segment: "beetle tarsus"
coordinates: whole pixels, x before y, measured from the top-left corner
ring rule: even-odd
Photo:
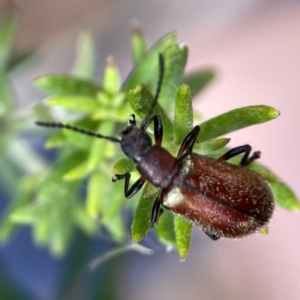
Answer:
[[[251,156],[244,161],[243,162],[243,158],[240,164],[241,165],[246,166],[253,162],[255,160],[259,158],[260,158],[260,151],[256,151],[251,155],[253,156]]]

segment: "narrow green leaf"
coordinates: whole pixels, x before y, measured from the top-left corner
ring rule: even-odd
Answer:
[[[158,78],[158,54],[163,52],[167,47],[175,43],[177,36],[178,35],[174,32],[167,35],[160,40],[158,42],[148,53],[145,59],[142,60],[132,71],[124,82],[122,90],[128,92],[132,89],[137,85],[141,83],[148,84],[153,88],[153,93],[155,90]]]
[[[272,107],[261,105],[257,106],[250,106],[236,109],[223,114],[209,120],[201,124],[201,133],[199,137],[200,141],[204,141],[212,139],[223,135],[237,130],[242,128],[268,121],[278,117],[280,113]]]
[[[190,247],[191,236],[192,230],[192,222],[188,221],[179,215],[175,215],[174,223],[175,225],[175,233],[177,246],[179,255],[184,260],[187,255]]]
[[[118,68],[114,59],[111,55],[107,60],[107,65],[105,69],[103,81],[103,88],[106,93],[110,95],[115,95],[119,91],[121,83],[120,74]]]
[[[36,103],[32,108],[33,117],[32,118],[36,120],[52,120],[52,115],[48,106],[43,103]]]
[[[95,97],[100,90],[101,92],[101,88],[97,85],[90,81],[79,78],[71,75],[53,74],[49,74],[45,75],[42,75],[34,79],[34,84],[40,89],[44,91],[54,95],[65,96],[76,96]]]
[[[77,165],[77,166],[70,170],[66,173],[63,175],[64,180],[71,181],[83,179],[90,173],[91,169],[89,168],[88,161],[85,160]]]
[[[141,27],[135,26],[132,30],[131,35],[131,39],[132,55],[134,63],[137,64],[143,61],[143,60],[146,56],[147,52],[147,47],[145,38],[140,28]]]
[[[57,96],[49,98],[46,101],[47,104],[53,106],[60,106],[71,110],[80,111],[78,112],[92,113],[96,110],[99,109],[99,104],[96,100],[95,98],[86,96]]]
[[[10,112],[14,109],[15,105],[15,98],[10,84],[9,79],[7,76],[7,74],[0,72],[0,115],[2,115],[6,114]]]
[[[131,90],[130,91],[128,95],[128,99],[131,106],[134,111],[141,119],[145,118],[153,102],[153,97],[146,87],[143,85],[138,85],[135,89]],[[173,127],[171,122],[169,118],[159,104],[157,104],[154,111],[154,115],[159,115],[161,118],[164,128],[164,136],[167,140],[171,140],[173,137]]]
[[[68,205],[73,203],[72,194],[76,189],[79,184],[79,181],[68,182],[64,182],[63,179],[64,174],[73,168],[78,165],[78,162],[83,161],[85,157],[85,152],[78,152],[74,153],[62,161],[57,162],[57,164],[53,170],[53,171],[49,173],[47,177],[45,177],[38,187],[38,192],[37,199],[38,203],[42,203],[44,205],[50,203],[52,208],[56,211],[57,210],[62,210],[63,204]]]
[[[114,183],[110,180],[112,179],[107,177],[106,175],[106,185],[108,185],[108,193],[100,197],[100,201],[102,218],[102,222],[106,224],[113,222],[118,215],[123,216],[122,211],[123,206],[124,208],[124,203],[125,203],[132,200],[127,200],[124,195],[124,182]]]
[[[1,187],[2,191],[10,197],[13,198],[18,194],[18,190],[16,188],[16,184],[18,183],[19,177],[20,176],[14,165],[14,161],[9,160],[6,155],[1,154],[0,161],[0,170],[5,170],[0,173],[0,177]],[[0,223],[1,225],[1,221],[0,219]]]
[[[37,246],[42,246],[47,245],[50,237],[50,230],[49,224],[45,221],[40,220],[38,224],[37,225],[33,227],[33,237],[34,241]]]
[[[15,37],[16,27],[16,20],[14,16],[12,15],[7,15],[3,17],[2,16],[0,23],[0,71],[4,71],[5,70],[10,56],[13,43]]]
[[[36,222],[36,216],[40,216],[41,215],[41,211],[40,207],[36,206],[25,206],[17,208],[11,215],[10,218],[13,222],[21,224],[31,224],[35,222]]]
[[[262,228],[259,232],[262,234],[268,234],[269,233],[269,229],[268,226],[266,226]]]
[[[55,132],[47,141],[45,145],[45,147],[49,149],[63,146],[67,142],[67,138],[64,134],[62,130]]]
[[[144,188],[143,194],[140,200],[136,210],[131,229],[132,231],[132,237],[134,242],[138,242],[144,238],[147,233],[151,228],[151,221],[150,223],[152,207],[155,197],[156,199],[156,194],[146,197],[146,192],[147,188]]]
[[[88,78],[93,78],[95,73],[96,59],[96,48],[94,38],[92,33],[88,30],[83,30],[80,35],[77,46],[77,56],[76,61],[73,68],[73,72],[72,73],[80,77],[90,79]]]
[[[18,226],[8,217],[10,216],[2,216],[1,224],[0,229],[0,245],[3,245],[7,243],[13,235],[16,230]]]
[[[192,96],[193,100],[195,96],[205,88],[213,80],[215,76],[215,72],[213,70],[209,69],[201,69],[203,70],[199,70],[187,75],[183,80],[183,82],[190,86]]]
[[[164,210],[163,214],[159,217],[159,220],[158,224],[156,228],[156,232],[159,239],[162,243],[168,246],[176,246],[176,240],[174,228],[174,214],[169,211],[165,210]]]
[[[82,229],[86,234],[91,235],[95,234],[98,229],[98,226],[94,219],[90,218],[90,217],[86,210],[84,206],[80,204],[74,208],[72,212],[74,220],[74,221],[78,226],[78,227]]]
[[[205,155],[218,150],[222,148],[227,145],[230,141],[230,139],[228,138],[218,138],[220,139],[216,139],[203,142],[199,143],[200,144],[195,143],[194,150],[194,152],[198,152],[202,154],[203,155]],[[201,132],[200,133],[201,135]]]
[[[300,211],[300,204],[295,194],[294,193],[285,183],[281,182],[271,182],[269,184],[273,193],[276,203],[282,207],[286,209],[291,211],[298,212]]]
[[[88,165],[91,170],[95,169],[97,167],[102,164],[103,164],[103,158],[106,156],[111,156],[111,154],[115,152],[114,149],[116,145],[104,139],[93,139],[92,142],[88,159]],[[100,132],[108,136],[111,136],[114,130],[114,128],[115,124],[113,122],[109,121],[103,121],[98,128],[97,132]]]
[[[72,210],[78,204],[78,200],[75,195],[76,189],[78,188],[79,182],[64,182],[62,178],[63,174],[76,165],[82,158],[82,154],[77,154],[70,156],[62,162],[50,173],[45,177],[37,187],[37,194],[31,203],[18,209],[11,215],[15,220],[21,222],[28,222],[41,228],[35,230],[35,239],[40,241],[38,242],[42,244],[48,244],[51,252],[55,255],[60,255],[64,253],[69,245],[74,231],[74,223],[72,215]],[[27,219],[23,217],[27,214]]]
[[[62,129],[62,131],[66,138],[66,142],[67,140],[69,145],[74,145],[79,149],[85,150],[89,150],[93,142],[93,138],[87,135],[81,134],[77,133],[79,132],[71,131],[66,129]],[[75,148],[74,151],[75,153]]]
[[[21,51],[23,50],[17,52],[11,53],[8,60],[6,64],[5,72],[9,72],[23,65],[32,59],[35,53],[33,50],[29,50]]]
[[[110,233],[113,239],[117,241],[118,242],[122,242],[120,241],[124,240],[125,235],[124,226],[124,222],[122,217],[120,214],[116,214],[110,219],[106,222],[104,220],[104,223],[107,229]]]
[[[280,181],[278,177],[271,171],[266,167],[262,165],[255,162],[253,162],[248,166],[246,167],[254,171],[260,175],[267,181],[270,183],[277,183]],[[239,157],[239,161],[240,163],[240,159]]]
[[[126,158],[122,158],[117,161],[114,166],[113,169],[114,174],[121,174],[130,173],[134,170],[135,166],[135,165],[132,159]]]
[[[163,51],[165,65],[165,69],[162,86],[161,92],[159,98],[159,102],[161,106],[165,109],[170,109],[171,105],[174,105],[177,91],[182,82],[183,74],[187,59],[188,49],[186,46],[178,45],[172,45],[167,48]]]
[[[193,126],[193,111],[192,104],[191,91],[188,85],[184,84],[180,86],[177,92],[175,105],[174,124],[174,136],[176,144],[181,144],[186,136],[191,130]]]
[[[56,218],[56,222],[53,222],[52,226],[53,228],[51,232],[50,241],[51,241],[49,245],[50,246],[50,250],[53,256],[57,257],[61,257],[66,251],[71,242],[74,233],[73,228],[73,222],[69,221],[72,220],[69,215],[71,211],[65,211],[65,214],[62,219],[62,217],[58,218]]]
[[[88,192],[86,206],[87,212],[90,217],[94,219],[98,216],[100,211],[101,211],[100,202],[100,196],[105,197],[106,193],[105,192],[107,184],[106,179],[98,170],[97,170],[92,173],[92,174],[88,184]]]
[[[35,192],[36,186],[40,183],[41,179],[41,173],[35,174],[37,175],[24,177],[18,181],[16,177],[11,183],[14,183],[14,192],[12,196],[13,200],[14,201],[10,201],[9,205],[6,209],[4,213],[2,214],[0,232],[0,242],[5,243],[11,236],[14,232],[17,227],[15,222],[13,222],[11,216],[14,212],[19,210],[19,208],[25,207],[31,203],[35,196]],[[5,171],[10,172],[9,168],[2,168],[2,170],[7,170]],[[5,165],[1,163],[1,167],[4,167]],[[18,189],[15,189],[17,185]]]

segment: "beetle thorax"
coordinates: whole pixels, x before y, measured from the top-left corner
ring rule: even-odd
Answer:
[[[135,126],[131,125],[130,124],[127,128],[120,133],[121,139],[121,148],[125,155],[130,158],[137,163],[141,161],[144,156],[148,154],[148,153],[151,149],[152,143],[151,139],[146,132],[143,131]]]

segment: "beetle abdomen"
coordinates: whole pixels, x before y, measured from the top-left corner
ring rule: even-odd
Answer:
[[[203,230],[212,234],[219,236],[236,238],[247,235],[258,230],[268,223],[272,215],[274,208],[274,202],[272,192],[264,179],[254,172],[244,167],[235,165],[207,157],[201,156],[193,153],[179,162],[180,164],[178,175],[173,179],[173,185],[163,191],[163,204],[166,208],[187,218],[203,228]]]

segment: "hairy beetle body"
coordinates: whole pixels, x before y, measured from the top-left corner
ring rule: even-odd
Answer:
[[[172,178],[172,184],[162,191],[162,205],[169,210],[179,214],[203,228],[204,231],[213,235],[232,238],[245,236],[258,230],[265,226],[271,218],[274,208],[274,202],[272,193],[268,185],[263,178],[256,173],[242,166],[235,165],[208,157],[192,153],[179,162],[179,172]]]

